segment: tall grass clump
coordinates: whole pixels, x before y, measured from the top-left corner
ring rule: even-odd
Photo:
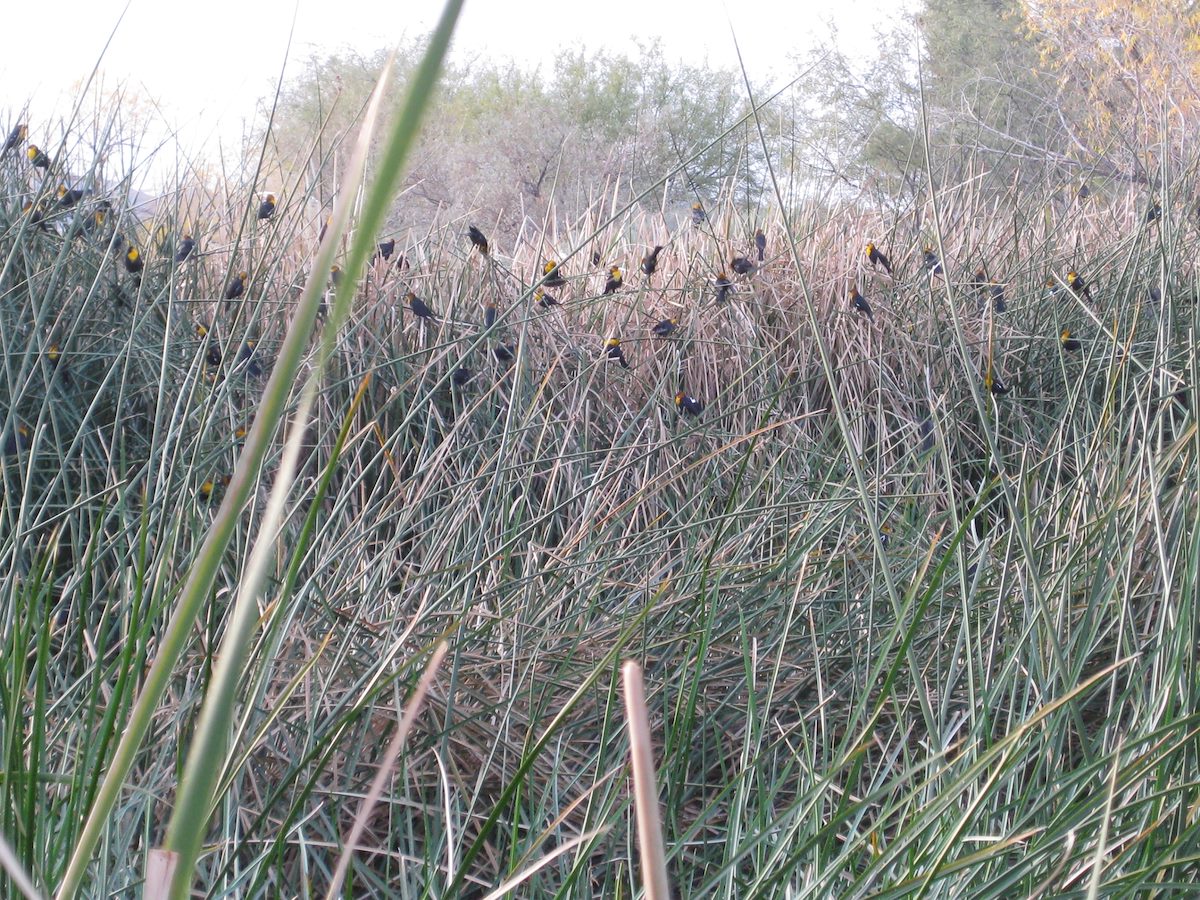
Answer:
[[[620,673],[626,659],[641,668],[653,755],[668,879],[676,897],[1182,895],[1197,873],[1197,521],[1195,189],[1192,169],[1164,170],[1153,219],[1145,189],[1112,181],[1083,199],[1058,176],[1001,179],[983,156],[944,167],[932,148],[910,174],[927,189],[886,207],[817,184],[754,208],[733,179],[701,197],[703,219],[614,190],[509,226],[448,216],[379,233],[400,166],[368,158],[362,204],[350,169],[329,206],[310,172],[280,182],[184,180],[149,213],[131,210],[132,179],[98,172],[66,137],[45,176],[17,153],[0,162],[0,388],[3,443],[0,832],[11,849],[0,893],[15,894],[23,874],[44,895],[141,892],[150,859],[174,866],[174,896],[636,896],[643,885]],[[746,118],[713,141],[739,135],[783,177],[751,103]],[[69,209],[54,194],[68,173],[91,191]],[[866,263],[867,239],[891,255],[891,275]],[[487,256],[465,238],[469,223],[488,232]],[[705,404],[698,417],[676,407],[680,389]],[[638,267],[653,245],[665,246],[653,276]],[[556,259],[567,284],[545,286],[546,260]],[[405,118],[384,143],[394,151],[415,122]],[[1087,279],[1092,299],[1068,289],[1069,270]],[[851,285],[871,303],[871,319],[850,306]],[[615,294],[601,294],[612,265],[625,275]],[[278,197],[273,217],[255,215],[266,191]],[[225,301],[226,286],[244,270],[245,293]],[[383,238],[397,239],[390,259],[371,258]],[[131,243],[145,262],[137,274],[124,265]],[[750,257],[756,271],[734,275],[732,258]],[[650,327],[674,317],[677,330],[657,338]],[[410,291],[435,313],[415,318]],[[606,354],[616,336],[629,368]],[[198,251],[174,262],[185,234]],[[686,178],[683,159],[661,179]]]

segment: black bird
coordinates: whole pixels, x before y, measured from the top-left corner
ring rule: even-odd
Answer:
[[[493,347],[493,353],[497,360],[503,363],[512,363],[515,359],[515,354],[511,347],[504,344],[498,344]]]
[[[614,337],[607,340],[605,344],[606,356],[607,359],[614,359],[618,361],[622,367],[628,369],[630,366],[623,352],[620,339]]]
[[[1145,218],[1147,224],[1152,223],[1160,219],[1162,214],[1162,209],[1160,203],[1154,202],[1147,211]]]
[[[485,307],[484,318],[484,324],[486,329],[490,329],[495,323],[497,315],[497,309],[494,302],[488,302]]]
[[[999,284],[992,284],[990,290],[993,303],[993,308],[996,313],[1002,313],[1006,311],[1007,307],[1004,287]]]
[[[262,376],[262,370],[256,359],[257,341],[252,339],[244,342],[239,349],[236,361],[238,363],[247,362],[246,373],[250,376],[256,378]]]
[[[27,149],[27,156],[32,165],[36,168],[40,168],[47,171],[50,168],[51,162],[48,156],[41,150],[36,145],[30,144]]]
[[[185,234],[182,239],[178,247],[175,260],[178,264],[184,262],[194,253],[196,246],[196,241],[189,235]]]
[[[856,311],[867,316],[869,320],[873,321],[873,312],[871,307],[867,300],[862,296],[856,287],[852,287],[850,297],[853,307]]]
[[[605,284],[602,295],[608,295],[616,292],[622,286],[623,278],[620,267],[614,266],[610,268],[610,275]]]
[[[544,286],[552,288],[559,288],[564,287],[567,283],[558,266],[557,261],[551,259],[546,261],[543,268],[544,278]]]
[[[473,372],[469,369],[465,367],[458,367],[451,373],[451,384],[456,387],[461,387],[467,384],[473,376]]]
[[[1075,294],[1087,300],[1091,301],[1092,297],[1089,286],[1076,271],[1072,270],[1067,273],[1067,281],[1068,285]]]
[[[434,314],[427,304],[413,292],[409,291],[405,296],[411,310],[416,317],[424,319],[435,319]]]
[[[1148,289],[1148,295],[1150,300],[1155,303],[1161,302],[1161,291],[1158,285],[1152,284]]]
[[[276,210],[276,196],[269,192],[260,204],[257,215],[258,220],[265,220],[271,218],[274,214]]]
[[[318,244],[322,243],[332,220],[332,215],[328,215],[322,224],[318,236]]]
[[[471,242],[480,253],[486,257],[489,253],[489,246],[488,241],[482,232],[473,224],[468,227],[467,235]]]
[[[69,189],[64,185],[60,184],[57,190],[58,206],[64,209],[68,209],[77,204],[84,196],[84,191],[77,189]]]
[[[207,342],[205,355],[206,363],[212,367],[216,367],[220,365],[223,358],[219,343],[215,338],[209,338]],[[197,323],[195,327],[195,334],[202,339],[209,337],[209,329],[203,324]]]
[[[691,211],[692,223],[695,225],[700,225],[706,220],[707,216],[702,204],[698,200],[692,204]]]
[[[51,232],[52,228],[44,219],[44,211],[40,205],[35,208],[32,201],[26,200],[22,206],[22,214],[30,214],[30,224],[36,227],[43,232]]]
[[[762,262],[764,259],[766,244],[766,240],[765,235],[761,228],[757,228],[755,235],[755,244],[758,256],[757,255],[758,261]]]
[[[17,424],[12,431],[6,434],[3,442],[3,446],[0,455],[8,456],[16,454],[20,449],[24,449],[28,446],[31,433],[29,428],[22,424]]]
[[[342,280],[342,271],[339,265],[331,265],[330,278],[331,285],[335,288],[339,286]]]
[[[998,376],[996,376],[989,370],[986,374],[984,380],[985,387],[994,395],[1002,396],[1010,393],[1010,387],[1005,384]]]
[[[239,298],[243,295],[246,285],[248,277],[248,273],[242,270],[228,283],[223,296],[225,300],[233,300]]]
[[[0,152],[0,157],[5,156],[19,145],[26,137],[28,132],[25,124],[17,124],[9,134]]]
[[[754,263],[748,259],[743,257],[735,257],[730,262],[730,267],[737,275],[746,275],[754,272],[756,267]]]
[[[876,246],[873,242],[868,242],[865,249],[868,260],[873,266],[882,266],[889,275],[893,273],[889,258],[881,251]]]
[[[1090,195],[1090,189],[1087,183],[1083,182],[1078,189],[1077,195],[1080,200],[1086,200]]]
[[[704,407],[702,402],[688,394],[684,391],[680,389],[673,398],[678,409],[691,416],[699,416],[703,413]]]
[[[125,255],[124,260],[124,264],[127,271],[132,274],[139,274],[143,269],[144,263],[137,247],[131,245]]]
[[[594,250],[591,257],[593,266],[600,266],[602,257],[599,250]]]
[[[939,275],[943,273],[942,265],[935,253],[930,245],[926,245],[924,249],[924,265],[931,275]]]
[[[732,288],[732,283],[725,272],[721,271],[717,275],[715,279],[714,284],[717,290],[716,301],[722,303],[728,300],[729,293]]]
[[[548,308],[560,305],[559,300],[552,295],[538,288],[534,295],[534,299],[537,305],[542,308]]]
[[[378,244],[376,259],[382,259],[384,262],[390,260],[395,248],[396,240],[393,238]]]
[[[678,319],[673,317],[659,321],[652,329],[652,333],[659,337],[666,337],[672,334],[678,328]]]
[[[1078,352],[1081,348],[1081,344],[1079,340],[1073,338],[1069,329],[1063,329],[1060,335],[1060,345],[1064,352]]]
[[[651,252],[644,257],[641,263],[641,269],[646,276],[652,276],[656,270],[658,263],[658,256],[663,248],[661,245],[655,245]]]

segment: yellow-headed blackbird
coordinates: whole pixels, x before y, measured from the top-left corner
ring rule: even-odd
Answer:
[[[9,134],[0,152],[0,156],[5,156],[19,145],[26,137],[28,132],[27,127],[23,124],[17,124]]]
[[[684,391],[680,389],[673,398],[678,409],[687,414],[693,416],[699,416],[703,413],[704,407],[702,402],[688,394]]]
[[[57,190],[58,204],[60,208],[68,209],[78,203],[84,196],[84,191],[77,189],[68,189],[65,185],[60,184]]]
[[[1154,202],[1147,211],[1145,218],[1145,223],[1152,223],[1160,219],[1162,214],[1162,210],[1161,206],[1158,202]]]
[[[641,263],[641,269],[646,276],[652,276],[656,270],[658,263],[658,256],[663,248],[661,245],[655,245],[651,252],[644,257]]]
[[[893,273],[889,258],[881,251],[876,246],[873,242],[868,242],[865,249],[868,260],[873,266],[882,266],[889,275]]]
[[[52,231],[50,225],[44,221],[44,215],[40,204],[36,209],[31,201],[27,200],[22,204],[22,213],[30,215],[30,224],[46,232]]]
[[[124,263],[126,270],[132,274],[136,274],[142,271],[144,264],[139,251],[137,247],[131,245],[127,251],[124,258]]]
[[[974,280],[970,282],[968,286],[980,302],[986,295],[989,282],[987,277],[985,268],[981,266],[975,271]]]
[[[1161,291],[1158,285],[1152,284],[1148,289],[1148,296],[1151,301],[1155,303],[1161,302]]]
[[[1046,279],[1044,286],[1044,296],[1050,299],[1058,299],[1062,294],[1064,290],[1055,277],[1051,276]]]
[[[245,441],[245,439],[248,433],[248,428],[244,425],[240,425],[235,430],[233,434],[233,439],[235,443],[239,444]]]
[[[197,323],[194,328],[195,332],[197,336],[202,338],[207,336],[209,332],[208,327],[201,323]]]
[[[470,225],[467,231],[467,235],[474,246],[482,255],[487,256],[489,253],[489,246],[488,241],[483,233],[475,225]]]
[[[989,370],[986,374],[984,380],[985,387],[993,394],[998,396],[1008,394],[1010,389],[999,377],[995,375]]]
[[[1090,301],[1092,300],[1090,288],[1082,277],[1076,271],[1072,270],[1067,273],[1067,283],[1074,293],[1079,296]]]
[[[238,363],[247,363],[246,370],[246,374],[252,377],[256,378],[261,376],[262,370],[256,359],[257,340],[251,339],[246,341],[240,346],[236,361]]]
[[[602,295],[606,295],[614,293],[622,286],[623,278],[620,267],[614,266],[610,268],[610,274],[605,284]]]
[[[691,211],[692,224],[697,225],[701,224],[706,220],[707,216],[702,204],[698,200],[692,204]]]
[[[342,278],[342,271],[339,265],[331,265],[330,276],[330,282],[335,288],[340,285]]]
[[[17,424],[12,431],[6,434],[3,444],[2,455],[7,456],[16,454],[21,449],[28,447],[31,434],[30,429],[26,426],[22,424]]]
[[[47,348],[46,357],[53,367],[57,367],[61,359],[61,351],[59,346],[57,343],[53,343]]]
[[[756,268],[755,263],[744,257],[735,257],[730,262],[730,267],[737,275],[746,275],[754,272]]]
[[[489,301],[485,306],[484,319],[485,328],[490,329],[495,323],[497,315],[497,309],[494,302]]]
[[[318,236],[318,244],[322,243],[332,219],[332,215],[328,215],[322,224]]]
[[[223,355],[221,351],[219,342],[215,339],[210,339],[207,345],[205,359],[207,364],[212,367],[220,366],[223,359]]]
[[[406,293],[405,297],[412,312],[416,317],[424,319],[431,319],[435,318],[434,314],[427,304],[413,292],[410,291]]]
[[[458,367],[451,373],[451,382],[454,387],[462,387],[470,381],[473,376],[473,372],[469,369],[465,367]]]
[[[515,359],[515,354],[512,348],[504,344],[496,344],[493,348],[493,353],[497,360],[503,363],[512,363]]]
[[[758,261],[762,262],[764,259],[766,244],[766,238],[764,233],[761,228],[757,228],[755,235],[755,244],[758,256]]]
[[[559,300],[551,294],[544,291],[540,288],[535,291],[534,300],[539,307],[544,308],[548,308],[560,305]]]
[[[217,486],[227,487],[231,481],[231,476],[225,475],[216,480],[212,479],[205,480],[198,489],[198,495],[201,500],[208,501],[212,499]]]
[[[258,220],[263,220],[271,218],[274,214],[276,210],[276,196],[269,192],[260,204],[257,215]]]
[[[1085,182],[1078,187],[1077,195],[1080,200],[1086,200],[1090,195],[1090,189],[1087,183]]]
[[[930,244],[924,247],[924,266],[931,275],[940,275],[943,271],[942,265]]]
[[[851,287],[850,297],[853,308],[858,312],[867,316],[869,320],[873,321],[873,312],[871,307],[867,300],[862,296],[856,287]]]
[[[185,233],[177,249],[175,257],[175,262],[180,263],[185,262],[194,253],[196,246],[196,241],[189,235]]]
[[[1081,348],[1081,344],[1079,340],[1072,337],[1070,329],[1063,329],[1060,335],[1060,344],[1062,349],[1066,352],[1078,352]]]
[[[602,258],[601,254],[599,250],[594,250],[591,258],[593,266],[600,266]]]
[[[236,274],[233,279],[229,282],[225,290],[224,295],[224,300],[233,300],[239,298],[243,295],[247,282],[248,276],[247,272],[243,271]]]
[[[662,320],[655,325],[652,329],[653,334],[659,337],[666,337],[672,334],[678,328],[678,319],[674,317]]]
[[[545,287],[556,288],[560,288],[566,285],[566,280],[560,271],[556,260],[551,259],[546,261],[543,267],[544,280],[543,283]]]
[[[379,243],[377,248],[376,259],[389,261],[394,251],[396,242],[394,238],[389,239]]]
[[[722,303],[728,300],[729,293],[732,288],[732,283],[725,272],[721,271],[717,275],[714,282],[717,291],[716,302]]]
[[[623,368],[631,368],[623,352],[620,339],[614,337],[607,340],[605,344],[606,358],[617,360]]]
[[[36,145],[30,144],[27,149],[27,157],[34,167],[46,170],[50,168],[51,162],[48,156],[39,148]]]

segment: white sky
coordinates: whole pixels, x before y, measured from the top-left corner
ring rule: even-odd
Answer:
[[[0,55],[0,125],[29,102],[33,141],[39,123],[69,115],[78,84],[90,74],[110,34],[117,30],[100,66],[106,86],[122,83],[159,108],[170,126],[178,129],[189,155],[212,151],[216,133],[239,139],[242,119],[254,114],[256,100],[270,94],[284,64],[293,13],[297,19],[289,73],[313,52],[353,49],[369,52],[404,38],[429,32],[441,11],[441,0],[131,0],[120,24],[126,0],[61,0],[51,5],[28,0],[4,0],[5,50]],[[508,58],[548,72],[562,47],[636,53],[635,38],[661,37],[667,58],[735,66],[734,31],[750,76],[775,82],[789,76],[788,54],[804,49],[834,21],[843,47],[865,61],[873,55],[873,21],[896,15],[906,0],[713,0],[607,0],[574,3],[569,0],[467,0],[454,40],[453,53],[462,60],[479,55]]]

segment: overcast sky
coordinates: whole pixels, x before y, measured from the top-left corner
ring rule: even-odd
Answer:
[[[256,100],[270,94],[281,71],[293,73],[310,53],[350,48],[368,52],[429,31],[441,10],[440,0],[209,0],[170,2],[107,0],[61,0],[51,6],[29,0],[5,0],[5,34],[29,36],[29,40],[8,40],[0,57],[0,125],[30,101],[31,125],[68,115],[78,84],[88,76],[99,59],[106,86],[122,83],[158,108],[169,125],[178,130],[189,154],[210,148],[217,133],[239,138],[243,119],[254,114]],[[661,38],[667,58],[736,66],[735,35],[751,76],[769,81],[789,77],[788,55],[806,48],[832,18],[842,46],[864,61],[873,53],[875,19],[897,15],[904,0],[758,0],[731,3],[724,0],[609,0],[581,3],[568,0],[467,0],[454,40],[453,54],[462,59],[480,55],[508,58],[549,72],[563,47],[636,53],[635,39]],[[284,68],[293,16],[292,63]]]

